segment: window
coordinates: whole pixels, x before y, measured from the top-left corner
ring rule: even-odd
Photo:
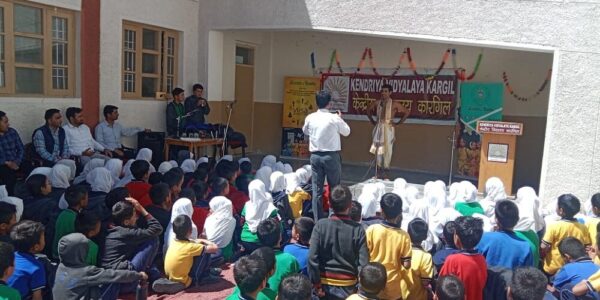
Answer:
[[[134,23],[125,21],[123,25],[123,55],[122,60],[123,64],[122,77],[122,94],[123,98],[135,99],[148,98],[156,98],[157,92],[164,92],[169,93],[177,84],[178,40],[178,33],[175,31],[152,26]]]
[[[0,1],[0,94],[34,96],[74,96],[75,75],[74,56],[75,39],[74,20],[74,15],[71,11],[20,1]]]

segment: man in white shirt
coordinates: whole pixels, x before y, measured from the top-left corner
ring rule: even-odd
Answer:
[[[93,158],[99,158],[107,160],[108,158],[112,156],[111,152],[93,138],[90,130],[88,126],[84,124],[84,120],[81,108],[73,107],[69,107],[66,111],[66,115],[69,122],[62,127],[65,130],[67,143],[72,155],[80,157],[81,163],[83,166]]]
[[[148,132],[151,130],[135,127],[127,128],[116,122],[119,116],[118,107],[111,105],[106,105],[103,110],[103,114],[106,120],[97,125],[95,129],[95,137],[98,142],[107,149],[111,151],[113,156],[120,158],[128,158],[130,159],[135,157],[135,150],[133,149],[124,147],[121,143],[121,136],[133,136],[142,131]]]
[[[329,112],[331,105],[331,95],[326,91],[320,91],[316,96],[316,102],[319,109],[306,117],[303,129],[304,134],[309,135],[309,150],[311,153],[310,159],[312,171],[312,207],[315,221],[328,217],[323,210],[323,202],[324,182],[326,177],[330,189],[340,184],[341,172],[341,159],[340,154],[341,146],[340,135],[344,136],[348,136],[351,130],[347,123],[341,117],[341,111],[334,114]]]

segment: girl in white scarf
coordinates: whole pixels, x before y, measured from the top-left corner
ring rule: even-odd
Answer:
[[[405,200],[405,192],[407,183],[405,179],[401,178],[396,178],[394,181],[394,186],[392,192],[401,197],[402,200]]]
[[[158,172],[161,172],[159,173],[164,174],[168,171],[173,168],[173,166],[170,162],[166,161],[164,161],[159,165]]]
[[[186,198],[179,198],[173,205],[171,213],[171,218],[169,223],[165,231],[163,253],[166,254],[167,250],[171,241],[175,240],[175,234],[173,231],[173,222],[177,216],[181,215],[185,215],[192,219],[193,211],[194,211],[192,203],[190,199]],[[198,231],[196,226],[192,221],[192,233],[189,239],[194,240],[198,239]]]
[[[255,234],[259,223],[269,217],[276,208],[273,204],[272,196],[266,192],[265,185],[259,180],[252,180],[248,186],[249,194],[249,201],[245,205],[245,221],[248,226],[249,231]]]
[[[271,184],[270,183],[270,177],[272,173],[272,169],[268,166],[264,166],[257,170],[257,171],[255,175],[255,179],[259,180],[263,182],[264,186],[270,188]]]
[[[121,174],[123,170],[123,161],[119,159],[111,159],[106,162],[106,163],[104,167],[110,172],[113,179],[114,184],[113,185],[117,183],[120,179]]]
[[[276,157],[272,155],[268,155],[263,158],[263,159],[260,166],[261,168],[266,166],[272,168],[276,163]]]
[[[156,172],[156,170],[152,164],[152,157],[153,153],[151,149],[145,148],[143,148],[139,150],[137,156],[136,155],[136,160],[144,160],[150,163],[150,167],[149,172],[150,174]]]
[[[310,175],[306,169],[302,168],[299,169],[295,171],[296,175],[297,175],[301,185],[303,185],[307,184],[310,180]]]
[[[536,194],[534,189],[526,186],[527,187],[521,187],[517,192],[515,201],[519,209],[519,214],[520,218],[517,224],[514,228],[515,231],[526,231],[531,230],[536,233],[542,230],[544,226],[544,223],[539,211],[539,200]]]
[[[54,188],[66,189],[70,186],[69,179],[71,171],[69,167],[61,164],[55,164],[52,169],[52,171],[49,178],[52,186]]]
[[[208,164],[209,162],[209,161],[208,157],[204,156],[202,157],[200,157],[197,161],[197,166],[199,166],[199,165],[204,163]],[[172,166],[175,167],[177,166]]]
[[[284,164],[284,169],[283,173],[286,174],[293,173],[294,171],[293,172],[293,167],[289,164]]]
[[[292,172],[284,175],[285,182],[286,186],[286,192],[294,220],[295,219],[301,216],[304,201],[310,200],[310,195],[303,190],[301,186],[299,178],[296,173]]]
[[[78,184],[83,182],[86,181],[86,176],[94,169],[99,167],[103,167],[105,163],[104,159],[94,158],[89,161],[84,167],[82,172],[73,180],[73,184]]]
[[[276,193],[281,192],[285,190],[286,186],[284,175],[282,172],[276,171],[270,175],[269,181],[270,179],[270,184],[269,191],[272,193]]]
[[[463,186],[459,183],[455,182],[450,185],[448,199],[447,197],[449,207],[455,208],[454,207],[457,202],[464,202],[464,190]]]
[[[196,171],[196,162],[192,159],[187,159],[182,162],[181,168],[184,172],[185,173],[192,173]]]
[[[90,184],[92,192],[93,191],[108,193],[110,192],[114,183],[113,178],[109,170],[103,167],[93,169],[86,177],[86,181]]]
[[[16,221],[19,222],[21,218],[24,208],[23,200],[19,198],[15,197],[8,196],[8,193],[5,185],[1,185],[0,188],[0,202],[5,202],[16,206]]]
[[[496,177],[491,177],[486,181],[485,188],[486,195],[484,199],[480,203],[483,209],[486,216],[495,224],[495,203],[501,200],[505,200],[507,197],[505,190],[504,185],[500,179]]]
[[[129,159],[123,168],[124,176],[116,183],[115,187],[123,187],[133,180],[134,178],[131,172],[130,168],[132,164],[135,160]]]
[[[413,220],[419,218],[424,220],[428,224],[432,224],[431,215],[429,211],[429,206],[427,202],[422,199],[419,201],[414,201],[410,207],[409,212]],[[433,247],[439,240],[432,232],[431,226],[428,231],[428,236],[426,240],[422,242],[422,246],[426,251],[430,251]],[[402,224],[404,231],[408,230],[408,222],[403,221]]]
[[[46,167],[38,167],[34,169],[33,170],[28,176],[27,179],[33,175],[38,174],[44,175],[48,178],[50,177],[52,170],[52,168]]]
[[[204,228],[206,234],[206,238],[217,245],[221,249],[229,245],[232,239],[236,224],[236,220],[232,217],[233,210],[231,201],[225,197],[221,196],[218,196],[211,199],[210,205],[211,214],[207,217]]]
[[[361,204],[362,208],[361,214],[363,221],[376,217],[379,205],[378,194],[378,189],[376,185],[372,183],[368,183],[363,186],[363,190],[358,198],[358,202]]]
[[[273,171],[278,171],[283,173],[285,170],[284,164],[281,162],[279,161],[275,163],[272,167]]]

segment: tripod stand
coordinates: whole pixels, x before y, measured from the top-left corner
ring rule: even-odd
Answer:
[[[222,147],[222,155],[226,155],[225,154],[227,151],[227,134],[229,129],[231,118],[232,113],[234,104],[238,101],[236,100],[235,100],[227,105],[228,113],[228,117],[226,125],[224,132],[224,135]]]

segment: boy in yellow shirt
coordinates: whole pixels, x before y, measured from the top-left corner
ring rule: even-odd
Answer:
[[[564,265],[564,261],[559,251],[558,246],[560,242],[567,237],[574,237],[581,241],[586,247],[591,245],[590,235],[588,230],[584,224],[579,223],[574,217],[580,210],[580,200],[571,194],[563,194],[558,198],[557,205],[557,213],[562,219],[550,225],[549,225],[543,238],[540,249],[542,258],[544,256],[543,265],[543,269],[546,274],[553,275]]]
[[[384,299],[382,298],[378,297],[386,286],[387,278],[386,271],[385,267],[381,264],[376,262],[370,262],[363,267],[360,272],[359,277],[359,288],[358,293],[350,295],[346,300],[365,300],[363,299],[375,300]]]
[[[170,281],[183,283],[187,289],[192,283],[192,281],[208,283],[218,279],[210,273],[210,254],[216,253],[219,249],[217,245],[209,241],[200,239],[198,240],[188,240],[192,232],[192,221],[187,215],[179,215],[173,222],[172,228],[176,238],[170,245],[166,253],[164,266],[165,268],[165,273]]]
[[[592,196],[590,201],[592,206],[592,210],[593,216],[587,218],[585,224],[590,234],[590,239],[592,242],[593,246],[596,246],[596,242],[597,228],[598,224],[600,224],[600,193],[597,193]]]
[[[366,231],[367,246],[369,251],[370,260],[374,262],[378,262],[385,266],[387,274],[387,283],[383,291],[378,295],[383,299],[399,299],[401,296],[404,300],[407,295],[407,289],[402,289],[401,281],[411,266],[411,240],[408,234],[400,228],[402,216],[402,200],[398,195],[391,193],[386,193],[381,199],[380,204],[384,221],[380,224],[370,225]]]
[[[427,238],[428,230],[428,225],[423,219],[415,218],[408,225],[408,233],[412,242],[412,253],[411,268],[409,272],[407,272],[406,280],[401,281],[403,282],[402,289],[404,293],[408,292],[406,296],[403,296],[403,299],[428,299],[428,290],[432,290],[430,284],[433,277],[433,262],[431,254],[430,254],[422,248],[421,243]]]

